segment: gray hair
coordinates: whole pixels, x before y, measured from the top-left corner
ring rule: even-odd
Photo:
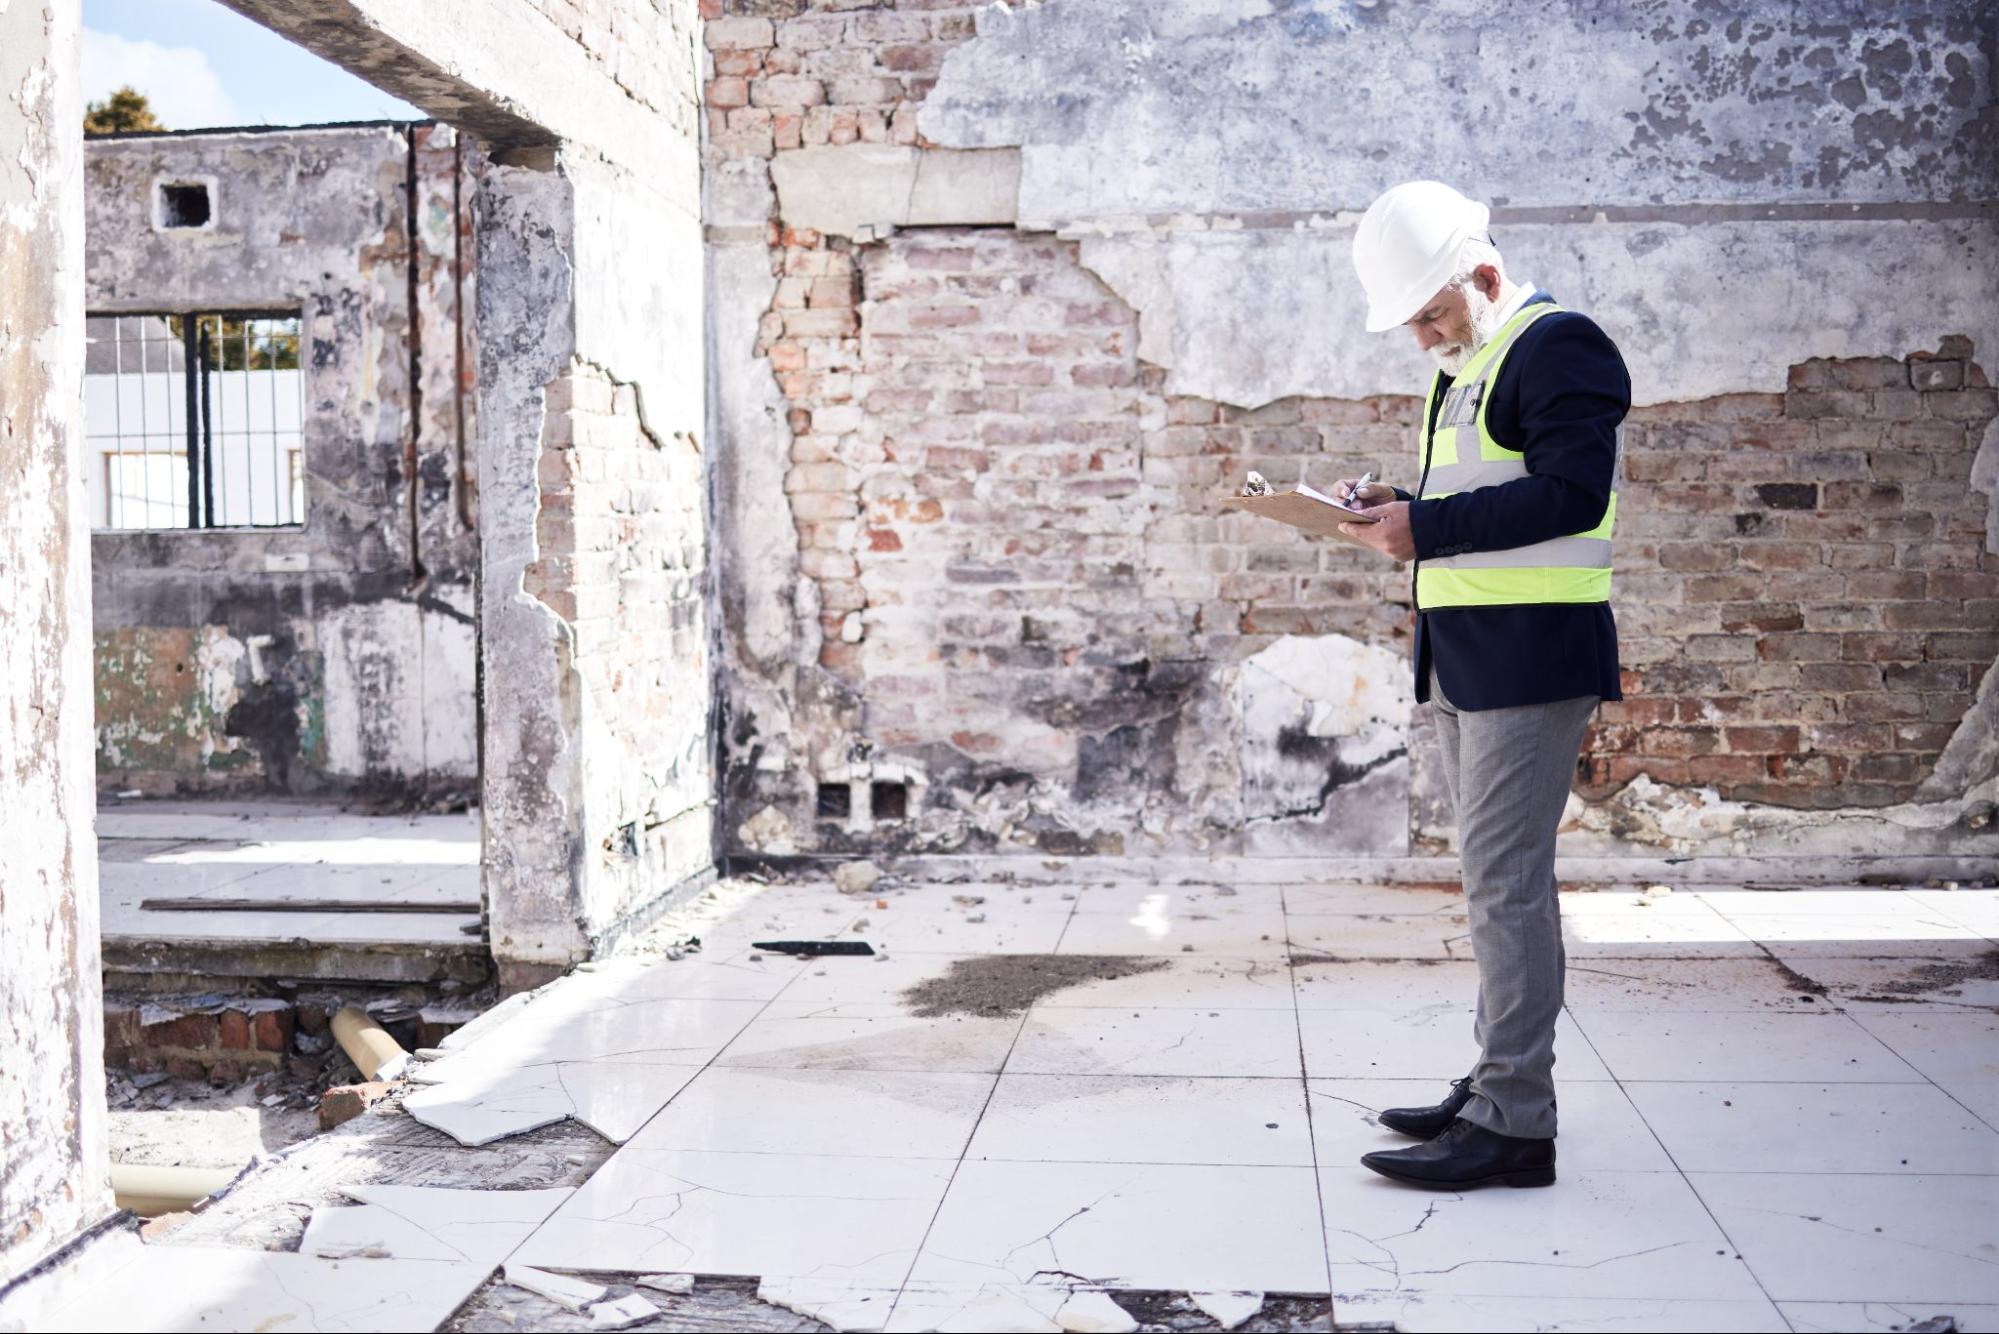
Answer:
[[[1502,288],[1508,284],[1501,253],[1488,235],[1468,237],[1462,244],[1454,273],[1449,285],[1461,289],[1470,286],[1476,269],[1489,264],[1499,272]]]

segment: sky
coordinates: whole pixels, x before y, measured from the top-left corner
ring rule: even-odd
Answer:
[[[167,128],[177,130],[250,125],[290,125],[359,120],[424,118],[422,112],[211,0],[84,0],[83,70],[86,101],[101,101],[117,88],[128,84],[147,96],[156,116]]]

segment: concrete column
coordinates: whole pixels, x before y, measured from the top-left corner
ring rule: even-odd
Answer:
[[[109,1212],[94,810],[88,528],[80,472],[83,349],[83,222],[79,12],[76,4],[0,4],[0,693],[0,1057],[0,1284],[11,1279]]]
[[[523,586],[523,575],[536,558],[540,462],[549,388],[571,364],[575,345],[573,256],[574,192],[566,174],[552,162],[535,166],[493,165],[482,180],[476,207],[479,443],[481,573],[480,632],[486,730],[482,787],[485,887],[493,952],[508,980],[533,981],[540,973],[557,972],[588,953],[579,891],[584,870],[580,687],[573,664],[574,635],[568,622]]]

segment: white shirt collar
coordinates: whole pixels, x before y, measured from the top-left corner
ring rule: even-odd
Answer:
[[[1538,290],[1533,284],[1524,282],[1516,285],[1514,293],[1499,309],[1496,324],[1502,324],[1514,316],[1531,300]]]

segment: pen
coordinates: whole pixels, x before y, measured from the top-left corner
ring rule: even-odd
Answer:
[[[1365,473],[1353,485],[1345,502],[1349,508],[1354,507],[1359,501],[1362,490],[1372,483],[1374,479],[1371,471]]]

